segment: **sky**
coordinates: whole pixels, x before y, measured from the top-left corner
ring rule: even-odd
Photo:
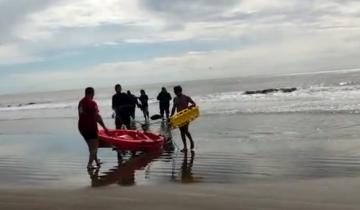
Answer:
[[[103,87],[119,83],[126,85],[242,76],[288,74],[360,68],[360,1],[350,0],[123,0],[0,0],[0,94],[7,93],[57,90],[64,89],[78,89],[86,86]]]

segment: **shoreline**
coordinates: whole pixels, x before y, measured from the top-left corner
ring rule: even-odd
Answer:
[[[231,209],[262,209],[313,210],[353,210],[358,209],[360,202],[358,195],[360,192],[360,177],[354,178],[338,178],[296,181],[292,182],[270,183],[250,183],[231,185],[225,184],[167,185],[157,187],[153,186],[117,187],[98,188],[94,189],[90,188],[85,188],[72,190],[24,189],[19,188],[13,189],[0,189],[0,209],[9,209],[85,209],[149,209],[150,206],[157,209],[222,209],[226,208]]]

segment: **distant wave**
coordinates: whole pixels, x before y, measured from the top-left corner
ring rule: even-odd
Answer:
[[[305,75],[309,75],[326,74],[340,74],[356,72],[360,72],[360,68],[354,68],[350,69],[339,69],[324,71],[308,72],[292,73],[284,74],[279,75],[281,76],[294,76]]]
[[[279,92],[263,95],[265,94],[244,95],[243,92],[232,92],[210,95],[203,97],[197,97],[205,113],[214,114],[219,114],[250,113],[283,113],[306,112],[337,112],[356,113],[360,112],[360,86],[336,86],[332,87],[322,86],[314,86],[309,88],[303,89],[290,93],[285,93]]]
[[[326,112],[333,113],[337,112],[348,113],[360,113],[360,85],[354,85],[350,82],[345,82],[335,86],[326,86],[320,85],[307,88],[298,88],[298,90],[290,93],[276,92],[268,94],[259,94],[247,95],[242,91],[235,91],[193,96],[194,100],[200,105],[202,115],[226,114],[249,113],[269,113]],[[0,107],[0,120],[11,119],[51,118],[77,117],[76,109],[78,101],[69,101],[71,102],[33,104],[21,106],[7,107]],[[97,100],[102,112],[106,116],[111,116],[111,99]],[[150,102],[151,112],[157,112],[157,101],[153,98]]]
[[[0,111],[15,111],[28,110],[32,110],[51,109],[64,109],[74,107],[76,107],[76,103],[72,102],[68,102],[70,103],[33,103],[22,105],[10,106],[4,107],[0,107]]]

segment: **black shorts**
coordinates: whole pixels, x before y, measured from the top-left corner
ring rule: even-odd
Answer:
[[[81,134],[86,141],[92,140],[96,140],[98,139],[98,135],[97,132],[91,132],[87,131],[87,132],[80,131]]]

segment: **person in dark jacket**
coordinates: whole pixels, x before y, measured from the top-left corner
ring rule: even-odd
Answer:
[[[162,87],[162,89],[160,93],[158,94],[157,99],[159,102],[160,114],[163,120],[164,118],[164,112],[166,115],[166,120],[167,118],[168,120],[170,111],[169,110],[170,106],[170,102],[172,98],[170,94],[171,93],[168,93],[165,87]]]
[[[122,88],[121,85],[117,84],[116,86],[115,84],[115,89],[116,93],[113,95],[112,100],[112,108],[115,112],[115,121],[116,129],[122,129],[122,125],[125,125],[127,129],[131,129],[130,123],[131,109],[132,103],[131,99],[127,94],[122,92]]]

